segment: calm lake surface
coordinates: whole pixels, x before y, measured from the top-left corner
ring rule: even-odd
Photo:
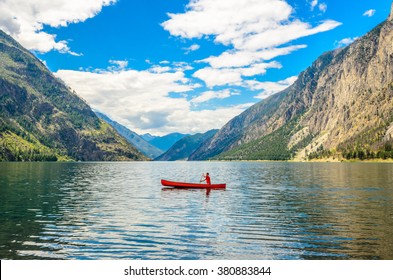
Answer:
[[[139,162],[135,163],[0,163],[0,259],[223,259],[393,259],[393,164],[365,163],[280,163],[238,162]],[[227,182],[227,190],[212,190],[209,194],[204,190],[162,190],[160,178],[198,182],[203,172],[210,172],[212,183]]]

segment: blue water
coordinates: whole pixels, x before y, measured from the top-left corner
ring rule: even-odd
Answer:
[[[362,163],[299,163],[223,162],[138,162],[134,163],[0,163],[0,259],[283,259],[393,259],[393,164]],[[162,190],[159,179],[198,182],[203,172],[209,172],[213,183],[227,183],[226,190]]]

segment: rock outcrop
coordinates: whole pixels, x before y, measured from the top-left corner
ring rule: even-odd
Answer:
[[[287,89],[253,106],[227,123],[211,140],[204,143],[189,159],[194,160],[206,159],[215,157],[219,159],[287,159],[294,158],[303,159],[324,156],[351,157],[366,154],[373,156],[391,156],[391,144],[386,136],[393,122],[393,9],[388,20],[379,25],[367,34],[350,45],[321,55],[310,67],[300,74],[297,81]]]

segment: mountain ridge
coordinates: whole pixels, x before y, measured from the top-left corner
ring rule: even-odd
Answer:
[[[159,149],[165,152],[169,150],[176,142],[189,135],[190,134],[186,134],[176,132],[161,136],[155,136],[149,135],[151,136],[145,135],[145,137],[152,139],[148,142]]]
[[[114,121],[104,114],[99,112],[95,112],[96,115],[103,120],[109,124],[121,135],[131,144],[133,145],[140,151],[145,155],[150,158],[153,159],[157,157],[163,153],[165,151],[163,151],[152,145],[147,141],[145,140],[139,135],[126,127],[115,121]]]
[[[10,36],[0,30],[0,160],[19,161],[54,160],[142,160],[146,158],[141,154],[107,124],[97,117],[85,101],[51,73],[42,62]]]
[[[393,96],[393,26],[392,18],[393,5],[392,11],[387,21],[382,23],[347,47],[324,53],[309,67],[299,75],[298,80],[290,87],[256,104],[238,116],[229,121],[211,140],[204,143],[189,159],[194,160],[203,160],[211,158],[228,160],[251,159],[291,159],[304,160],[321,157],[354,158],[392,157],[391,146],[393,119],[393,106],[391,101]]]
[[[218,129],[214,129],[208,131],[204,133],[199,133],[192,135],[185,136],[174,144],[173,144],[171,148],[163,154],[153,160],[158,161],[170,161],[183,160],[187,160],[192,153],[204,142],[212,137],[217,133]]]

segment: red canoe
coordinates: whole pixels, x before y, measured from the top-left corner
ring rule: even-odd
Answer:
[[[204,184],[194,183],[176,182],[164,180],[161,180],[161,184],[164,186],[179,188],[189,188],[208,189],[224,189],[226,188],[226,184]]]

